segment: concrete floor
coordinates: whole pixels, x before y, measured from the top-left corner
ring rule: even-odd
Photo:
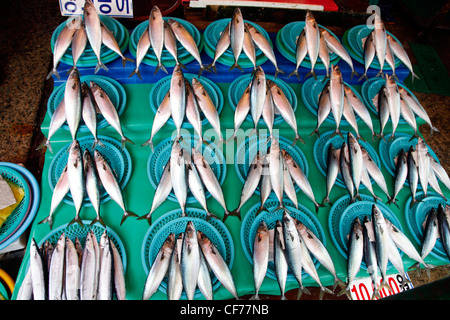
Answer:
[[[47,99],[53,88],[53,80],[44,80],[51,66],[52,56],[50,46],[50,41],[53,31],[65,18],[60,16],[58,0],[16,0],[12,1],[0,1],[0,137],[0,161],[4,161],[23,164],[40,180],[43,164],[43,153],[35,149],[42,141],[43,137],[40,131],[40,125],[45,115]],[[450,114],[449,109],[450,97],[433,94],[415,93],[428,111],[433,121],[441,131],[430,139],[427,127],[421,131],[449,173],[450,169],[449,134]],[[421,30],[411,24],[410,20],[397,13],[395,24],[389,24],[388,29],[394,34],[407,46],[408,41],[415,40]],[[449,33],[445,31],[437,31],[422,41],[434,46],[449,71],[450,67]],[[21,252],[13,252],[0,257],[0,266],[14,278],[20,265]],[[448,276],[448,266],[435,269],[430,280],[423,274],[419,276],[412,274],[414,287]],[[347,14],[344,19],[330,19],[330,24],[320,22],[341,35],[352,23],[350,18],[356,18]],[[335,1],[343,8],[354,11],[357,20],[361,18],[358,14],[366,5],[364,1]],[[186,14],[191,15],[197,27],[204,28],[209,22],[204,20],[204,14],[187,10]],[[277,32],[284,24],[262,23],[266,30]],[[337,26],[336,21],[342,22]]]

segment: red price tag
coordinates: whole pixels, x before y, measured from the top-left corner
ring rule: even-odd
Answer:
[[[361,278],[355,279],[354,283],[350,289],[351,295],[353,300],[371,300],[374,290],[372,279],[369,277],[365,278]],[[382,298],[401,292],[412,289],[413,287],[411,283],[405,281],[405,277],[399,274],[394,274],[388,276],[387,282],[390,287],[390,290],[384,288],[379,291],[380,298]],[[378,288],[382,280],[380,276],[378,284]]]

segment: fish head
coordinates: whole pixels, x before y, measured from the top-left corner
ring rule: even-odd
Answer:
[[[235,9],[233,13],[232,19],[235,20],[240,23],[240,21],[243,21],[242,14],[242,13],[239,7],[235,8]]]
[[[351,146],[358,143],[358,142],[354,135],[350,132],[349,131],[347,137],[348,141],[348,145]]]
[[[69,158],[72,158],[77,157],[77,158],[81,156],[81,148],[78,140],[74,140],[71,144],[69,151]]]
[[[307,11],[305,19],[305,21],[315,21],[314,15],[309,11]]]
[[[338,65],[333,65],[332,63],[331,68],[331,72],[330,79],[334,79],[341,80],[342,78],[342,74],[340,69]]]
[[[268,228],[266,223],[264,222],[266,221],[261,221],[261,222],[258,227],[257,231],[257,235],[258,234],[262,236],[266,235],[267,233],[268,235]]]
[[[374,224],[381,225],[385,223],[384,221],[384,217],[381,211],[378,207],[377,205],[373,204],[372,209],[372,220]]]
[[[362,225],[359,217],[357,217],[353,220],[352,227],[352,232],[355,234],[361,235],[362,233]]]
[[[192,221],[188,221],[187,226],[186,224],[185,235],[185,239],[194,238],[196,235],[196,230],[194,225]]]
[[[157,19],[155,18],[161,17],[162,19],[162,14],[158,6],[154,5],[152,8],[152,9],[150,13],[150,17],[153,19]]]
[[[165,248],[170,248],[168,247],[172,248],[174,246],[175,242],[175,235],[174,233],[170,233],[166,239],[165,240],[163,246]]]
[[[374,25],[375,29],[383,30],[384,29],[384,25],[383,20],[382,20],[380,15],[376,13],[375,14]]]
[[[397,85],[397,83],[393,75],[390,75],[386,74],[386,86],[389,87],[396,87]]]
[[[203,250],[211,246],[211,242],[209,238],[202,232],[201,231],[197,231],[197,235],[198,243],[199,243]]]
[[[83,156],[84,164],[91,164],[92,162],[92,157],[88,149],[86,148],[83,153]]]
[[[70,29],[78,29],[82,28],[84,24],[82,19],[81,16],[71,16],[73,17],[69,17],[66,22],[66,27]]]

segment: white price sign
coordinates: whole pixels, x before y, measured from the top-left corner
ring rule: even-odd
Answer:
[[[133,5],[132,0],[92,0],[97,11],[101,15],[106,15],[114,17],[126,17],[133,18]],[[82,15],[84,6],[85,0],[59,0],[61,13],[64,16],[78,15]]]
[[[372,280],[369,276],[368,278],[363,278],[355,279],[354,283],[350,289],[352,300],[371,300],[374,290]],[[380,297],[382,298],[401,292],[408,290],[413,289],[413,287],[411,283],[405,281],[404,276],[398,274],[388,275],[387,283],[390,285],[391,290],[384,288],[379,291]],[[382,280],[380,278],[379,282],[380,284]]]

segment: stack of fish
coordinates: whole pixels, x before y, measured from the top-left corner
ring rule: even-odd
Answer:
[[[84,250],[78,238],[73,240],[66,236],[63,231],[56,244],[51,244],[48,240],[39,248],[34,238],[31,240],[30,255],[30,265],[17,295],[17,300],[112,300],[115,296],[116,300],[125,300],[126,290],[123,262],[120,253],[112,240],[105,230],[98,242],[95,233],[91,229],[86,236]]]
[[[415,133],[412,139],[419,136],[417,123],[416,122],[416,116],[423,119],[431,127],[431,135],[434,131],[439,132],[439,130],[434,127],[426,111],[417,99],[408,92],[403,86],[399,86],[392,75],[386,75],[386,83],[382,85],[379,91],[372,100],[375,107],[378,112],[378,116],[380,121],[380,131],[379,136],[385,139],[383,131],[390,117],[392,126],[392,133],[390,139],[395,139],[395,133],[399,123],[400,115],[411,127]]]
[[[301,32],[296,41],[296,50],[295,54],[296,60],[296,67],[289,77],[295,74],[299,78],[298,69],[306,56],[309,55],[311,66],[311,71],[304,77],[306,78],[311,75],[316,79],[316,74],[314,69],[319,57],[326,70],[326,77],[329,78],[330,62],[330,58],[329,53],[332,52],[341,57],[351,68],[352,74],[357,74],[354,70],[352,59],[342,44],[324,28],[320,28],[311,12],[307,12],[306,16],[304,29]]]
[[[450,190],[450,179],[447,173],[440,163],[429,153],[428,148],[424,140],[419,137],[415,149],[412,145],[407,152],[403,149],[400,150],[398,155],[394,160],[396,167],[394,185],[394,193],[389,202],[396,204],[396,196],[405,184],[405,181],[408,181],[412,197],[411,206],[418,202],[416,198],[416,193],[419,182],[422,187],[425,196],[427,195],[428,185],[432,188],[445,199],[446,199],[439,184],[439,180]]]
[[[433,208],[427,213],[425,226],[423,234],[423,241],[421,245],[421,256],[424,260],[428,255],[434,248],[436,244],[438,238],[440,238],[442,245],[447,256],[450,260],[450,205],[445,205],[439,204],[437,210]]]
[[[254,193],[257,187],[260,186],[261,206],[257,214],[264,210],[264,205],[273,190],[279,202],[279,208],[284,208],[283,199],[285,193],[297,208],[298,204],[295,183],[314,204],[317,212],[322,205],[317,203],[310,182],[301,168],[287,151],[281,148],[277,138],[272,137],[270,146],[266,152],[259,150],[250,165],[245,183],[242,189],[239,206],[229,214],[240,216],[240,212],[242,207]]]
[[[207,213],[207,218],[217,217],[208,210],[206,199],[206,191],[208,191],[219,203],[223,208],[225,212],[223,220],[227,218],[230,213],[227,209],[223,192],[219,181],[211,167],[200,151],[193,147],[191,153],[181,146],[179,141],[175,140],[172,147],[170,158],[166,164],[153,198],[152,205],[149,213],[140,217],[139,219],[147,219],[151,225],[151,217],[153,213],[167,198],[169,194],[173,191],[182,211],[182,216],[185,216],[186,202],[189,191],[200,204]]]
[[[199,80],[195,78],[192,79],[192,84],[185,78],[180,66],[178,65],[174,68],[170,83],[170,87],[159,106],[153,121],[150,138],[141,145],[144,146],[149,145],[153,151],[153,139],[156,134],[164,125],[171,116],[176,128],[176,140],[180,140],[182,126],[185,119],[193,126],[195,133],[200,137],[199,144],[203,141],[202,134],[202,115],[206,118],[213,128],[220,142],[224,141],[221,130],[219,115],[217,108],[205,88]]]
[[[78,60],[85,50],[87,43],[89,43],[98,61],[95,71],[96,74],[100,68],[108,71],[108,68],[101,62],[101,54],[102,44],[111,49],[121,57],[125,66],[126,61],[134,61],[124,56],[113,34],[101,21],[92,0],[86,0],[84,5],[83,16],[83,20],[77,17],[72,17],[67,20],[66,24],[58,36],[55,42],[53,57],[53,68],[46,78],[48,79],[53,75],[60,79],[57,69],[60,60],[70,46],[72,46],[73,68],[76,68]]]
[[[238,294],[234,282],[232,274],[225,260],[214,244],[203,232],[197,231],[192,221],[189,221],[186,226],[185,232],[180,234],[176,237],[172,232],[166,239],[159,251],[152,265],[147,277],[143,293],[143,300],[148,300],[158,289],[167,274],[167,296],[168,300],[178,300],[182,297],[183,290],[188,300],[193,300],[197,287],[207,300],[213,300],[213,287],[210,269],[215,276],[230,293],[238,300]]]
[[[57,130],[65,123],[67,123],[73,140],[75,141],[81,121],[83,121],[95,138],[93,148],[98,144],[102,147],[102,143],[97,139],[97,113],[100,113],[109,124],[120,134],[123,148],[126,142],[134,144],[131,140],[124,136],[119,116],[116,108],[104,90],[92,80],[89,85],[84,82],[82,84],[78,71],[75,67],[71,72],[65,85],[64,96],[62,100],[57,107],[50,122],[48,136],[44,142],[37,149],[47,146],[52,153],[50,140]]]
[[[221,35],[216,45],[213,61],[208,67],[211,68],[216,72],[215,63],[230,46],[231,46],[232,51],[235,61],[230,70],[237,68],[242,71],[243,71],[238,62],[240,56],[243,51],[254,66],[254,70],[256,70],[256,55],[255,48],[259,48],[273,64],[275,67],[275,78],[280,73],[285,73],[278,67],[276,58],[272,47],[268,39],[249,23],[245,22],[240,9],[236,8],[234,11],[231,21],[229,22],[221,33]]]
[[[317,125],[311,135],[315,133],[319,136],[319,128],[331,112],[336,124],[336,130],[333,135],[338,134],[342,136],[340,129],[341,120],[343,116],[355,131],[358,139],[364,140],[359,133],[356,115],[358,115],[369,128],[372,133],[372,137],[375,136],[371,116],[366,106],[355,94],[352,89],[343,81],[342,74],[339,67],[331,65],[331,75],[330,79],[323,89],[319,96],[319,99],[317,105]]]
[[[237,104],[234,116],[234,132],[230,140],[236,137],[238,131],[250,111],[250,113],[256,130],[259,121],[262,117],[268,129],[271,137],[273,135],[274,117],[278,112],[295,132],[295,137],[294,144],[299,140],[305,143],[298,133],[297,120],[294,110],[288,99],[283,91],[274,81],[267,79],[262,68],[258,66],[252,78],[243,94]]]
[[[331,203],[329,197],[332,189],[335,183],[339,173],[340,173],[345,186],[351,197],[351,204],[359,197],[359,188],[362,183],[372,195],[375,201],[379,199],[374,192],[370,178],[374,180],[386,195],[391,202],[391,197],[388,191],[386,182],[380,169],[370,156],[366,149],[362,146],[353,135],[349,132],[347,138],[347,142],[344,142],[341,148],[337,150],[331,143],[328,151],[327,160],[326,195],[322,203]]]
[[[383,215],[380,209],[374,204],[372,207],[371,221],[369,215],[365,215],[361,224],[361,217],[356,217],[352,223],[349,236],[348,249],[348,260],[347,285],[338,295],[346,294],[351,299],[350,291],[355,278],[359,271],[364,258],[367,267],[367,271],[371,277],[374,289],[372,299],[379,298],[379,291],[384,288],[391,290],[387,282],[387,270],[389,260],[406,281],[409,282],[409,278],[406,273],[400,251],[404,252],[407,256],[421,264],[428,269],[430,266],[425,263],[413,244],[405,234],[387,219]],[[382,278],[381,285],[379,282],[378,271],[379,270]]]
[[[138,42],[136,50],[136,68],[130,75],[130,77],[136,74],[142,79],[139,69],[141,63],[151,47],[158,61],[155,71],[155,75],[160,69],[167,73],[168,73],[161,60],[162,52],[164,48],[172,55],[176,62],[176,66],[186,67],[178,61],[178,54],[177,41],[193,56],[200,66],[199,77],[204,70],[211,71],[202,64],[200,53],[196,43],[192,36],[181,23],[173,19],[164,20],[161,11],[157,6],[153,6],[149,16],[149,25],[142,34]]]
[[[68,161],[55,186],[52,197],[50,211],[49,215],[39,223],[49,223],[50,228],[52,228],[53,222],[53,214],[69,190],[75,207],[75,217],[69,224],[77,223],[83,225],[80,216],[80,212],[83,206],[84,198],[86,193],[94,208],[97,215],[92,224],[99,222],[104,225],[104,221],[100,215],[100,190],[101,185],[115,202],[120,206],[124,213],[122,218],[121,225],[128,216],[136,216],[135,214],[127,211],[125,207],[123,194],[115,173],[106,159],[98,150],[94,150],[94,160],[89,152],[86,148],[83,154],[78,140],[74,140],[69,149]]]
[[[395,74],[395,59],[396,57],[403,62],[413,75],[412,79],[419,77],[414,72],[411,62],[407,53],[401,44],[394,39],[391,35],[387,33],[383,22],[381,18],[377,13],[375,15],[373,30],[363,41],[363,56],[365,68],[365,72],[359,80],[366,78],[367,80],[367,72],[375,57],[378,59],[380,70],[377,76],[382,75],[383,73],[383,68],[386,62],[391,69],[393,77],[397,78]]]

